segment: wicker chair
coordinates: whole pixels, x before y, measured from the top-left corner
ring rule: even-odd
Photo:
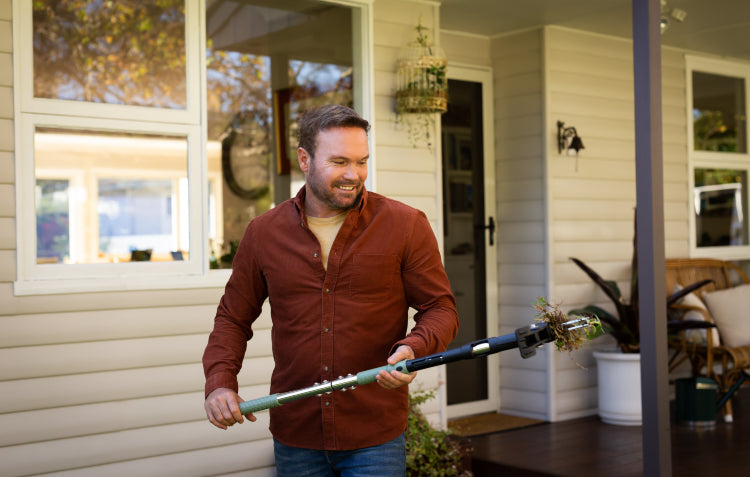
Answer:
[[[702,374],[718,382],[720,395],[724,395],[743,377],[743,373],[750,368],[750,346],[732,348],[726,347],[717,328],[707,328],[706,333],[706,344],[688,341],[683,332],[669,338],[669,348],[673,351],[669,361],[670,373],[686,360],[690,362],[694,376]],[[732,263],[715,259],[691,258],[666,259],[666,288],[668,296],[673,292],[676,284],[686,286],[709,278],[714,281],[702,287],[697,292],[709,291],[730,288],[738,284],[750,282],[742,269]],[[714,322],[707,310],[676,304],[670,307],[682,316],[691,309],[703,313],[707,321]],[[730,422],[732,418],[731,399],[727,399],[722,411],[726,421]],[[714,333],[719,334],[720,346],[714,346]]]

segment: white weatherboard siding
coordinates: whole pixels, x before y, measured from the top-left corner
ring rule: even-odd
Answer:
[[[542,66],[543,62],[543,48],[541,30],[531,30],[492,39],[490,48],[492,65],[494,71],[497,202],[497,237],[500,334],[508,333],[519,327],[530,325],[534,318],[532,306],[537,297],[545,295],[545,267],[546,253],[544,223],[546,203],[544,181],[543,143],[544,139]],[[548,403],[548,374],[546,349],[541,349],[534,358],[523,360],[517,351],[502,353],[500,359],[500,400],[502,412],[546,419]]]
[[[586,275],[570,261],[570,257],[580,258],[606,278],[616,280],[624,294],[629,295],[630,267],[633,249],[633,225],[635,201],[635,154],[632,56],[632,43],[626,40],[552,27],[545,29],[547,51],[545,64],[546,88],[548,99],[547,123],[548,147],[546,152],[549,175],[549,204],[552,298],[566,309],[594,303],[611,310],[611,303]],[[687,256],[689,203],[685,113],[685,78],[683,52],[666,49],[662,53],[662,73],[664,141],[664,192],[666,256]],[[595,413],[597,409],[595,363],[588,351],[576,352],[572,360],[555,352],[555,373],[551,399],[553,420],[562,420]],[[586,147],[578,157],[559,155],[555,141],[557,119],[576,128]],[[609,344],[603,338],[593,346]],[[576,361],[589,369],[577,369]]]
[[[440,33],[440,45],[444,50],[447,57],[449,65],[465,65],[477,67],[488,67],[492,66],[490,55],[490,38],[468,33],[442,30]]]
[[[544,296],[568,309],[590,303],[612,308],[605,296],[568,258],[573,256],[583,259],[607,278],[615,278],[626,294],[629,290],[635,198],[634,119],[631,41],[556,27],[547,27],[494,38],[491,43],[491,55],[495,78],[496,105],[499,283],[501,334],[533,321],[532,305],[537,296]],[[554,352],[548,347],[527,361],[512,353],[504,353],[501,362],[501,410],[505,412],[553,420],[564,420],[597,412],[595,364],[588,349],[566,356]],[[670,48],[662,52],[666,256],[688,256],[689,210],[684,53]],[[558,120],[576,128],[586,147],[578,157],[558,154],[556,140]],[[605,337],[594,344],[598,346],[610,344]]]
[[[632,57],[632,44],[628,41],[592,35],[583,35],[563,29],[550,28],[545,31],[548,50],[546,65],[548,100],[548,129],[550,138],[557,138],[556,120],[564,121],[566,127],[574,126],[586,145],[578,157],[558,154],[556,140],[550,140],[547,151],[549,172],[551,265],[556,279],[558,271],[567,273],[564,280],[554,282],[552,296],[565,307],[588,303],[595,286],[568,258],[577,256],[608,276],[622,281],[620,287],[627,288],[632,247],[635,194]],[[577,369],[575,362],[560,355],[555,356],[554,404],[553,413],[561,419],[597,413],[595,364],[587,353],[577,353],[587,370]],[[571,282],[582,288],[585,303],[579,303],[567,287]],[[607,300],[596,290],[599,303]],[[558,399],[565,394],[570,399]]]
[[[424,211],[435,232],[441,248],[443,240],[442,227],[442,200],[440,166],[440,141],[432,140],[433,147],[429,148],[423,143],[415,147],[409,142],[407,128],[394,112],[397,62],[400,51],[405,45],[416,40],[416,26],[421,22],[429,31],[428,36],[434,40],[438,18],[438,3],[426,1],[406,2],[399,0],[377,0],[374,4],[374,38],[375,116],[376,142],[374,154],[376,165],[374,184],[377,192]],[[426,402],[422,408],[428,420],[435,425],[444,427],[447,423],[445,388],[445,373],[443,367],[421,370],[411,390],[434,390],[436,398]],[[440,139],[435,129],[431,137]],[[438,115],[433,116],[439,125]]]
[[[59,476],[180,476],[215,475],[255,477],[275,475],[267,412],[258,413],[259,422],[221,431],[208,424],[203,409],[203,377],[201,357],[223,287],[182,290],[158,290],[14,297],[12,283],[16,278],[15,188],[13,118],[12,87],[11,0],[0,0],[0,430],[0,474],[4,477],[40,474]],[[410,146],[404,129],[395,124],[392,95],[395,84],[395,62],[399,48],[412,38],[420,17],[431,28],[437,19],[435,3],[378,0],[374,5],[375,166],[376,189],[425,211],[435,230],[441,226],[438,167],[435,151]],[[266,309],[254,327],[255,337],[249,344],[240,380],[240,393],[248,399],[267,395],[273,360],[270,349],[270,317]],[[439,389],[444,380],[438,369],[421,372],[415,388]],[[425,404],[425,410],[432,423],[445,423],[445,401],[443,396]]]

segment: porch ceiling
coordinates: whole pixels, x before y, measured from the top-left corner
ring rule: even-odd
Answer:
[[[544,25],[555,25],[627,38],[632,37],[631,0],[441,0],[440,19],[442,29],[491,36]],[[670,26],[661,37],[663,45],[719,55],[750,60],[750,0],[668,0],[663,10],[670,21]],[[676,8],[688,13],[681,23],[669,14]]]

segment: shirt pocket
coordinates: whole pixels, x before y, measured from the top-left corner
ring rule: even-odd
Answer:
[[[352,277],[350,287],[351,297],[363,302],[375,302],[384,300],[391,296],[398,281],[400,274],[399,262],[396,255],[376,254],[363,254],[355,254]]]

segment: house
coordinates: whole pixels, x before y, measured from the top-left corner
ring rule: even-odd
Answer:
[[[134,1],[65,10],[70,3],[0,0],[0,430],[0,475],[274,475],[267,413],[258,413],[259,422],[220,432],[205,422],[201,354],[229,271],[233,243],[249,219],[295,192],[301,178],[294,170],[293,123],[299,109],[314,101],[351,102],[372,122],[370,188],[424,210],[434,227],[462,310],[463,339],[507,333],[534,321],[533,302],[542,295],[571,307],[603,298],[567,257],[580,256],[619,281],[628,281],[636,187],[632,41],[622,31],[598,30],[597,21],[630,10],[628,1],[585,15],[592,2],[576,2],[561,17],[553,2],[533,2],[559,21],[508,24],[502,34],[479,33],[472,23],[460,25],[462,1],[390,0],[288,1],[283,9],[263,0],[196,0],[161,2],[155,12]],[[696,14],[700,2],[670,0],[689,16],[667,9],[661,74],[666,256],[714,256],[741,261],[750,258],[746,187],[742,201],[706,198],[704,185],[748,184],[747,84],[750,77],[747,6],[717,1],[738,10],[724,36],[735,49],[726,50],[710,32],[712,16]],[[587,349],[569,358],[542,348],[532,360],[507,352],[453,372],[442,368],[420,373],[419,386],[440,391],[427,409],[433,422],[444,425],[448,418],[492,410],[555,421],[596,413],[596,379],[574,363],[593,364]],[[464,104],[473,122],[463,126],[460,112],[448,111],[411,144],[406,118],[393,111],[398,59],[421,21],[446,54],[454,104]],[[271,368],[269,315],[257,321],[239,380],[244,398],[267,395]],[[557,135],[572,126],[586,146],[576,154]],[[708,32],[697,38],[679,32],[692,18]],[[682,41],[669,47],[668,33]]]

